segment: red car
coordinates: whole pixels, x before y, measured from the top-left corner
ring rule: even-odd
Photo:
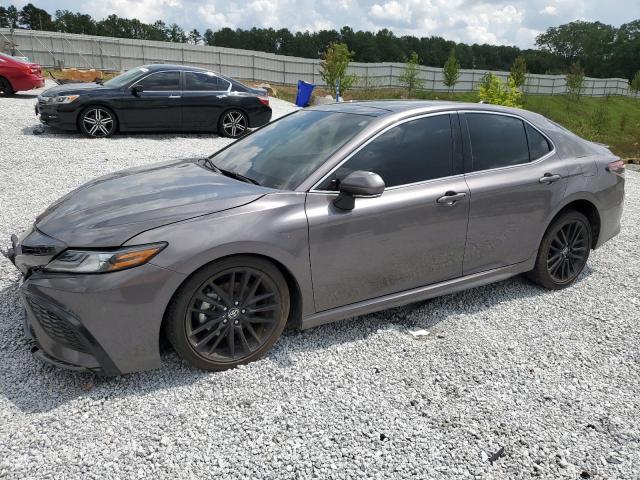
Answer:
[[[0,96],[8,96],[18,91],[25,91],[34,89],[44,87],[45,83],[40,65],[1,53],[0,54]]]

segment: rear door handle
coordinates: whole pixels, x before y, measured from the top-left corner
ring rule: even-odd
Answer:
[[[178,99],[182,97],[179,95],[171,95],[167,98],[174,99]]]
[[[550,184],[561,179],[562,177],[561,175],[557,174],[545,173],[544,176],[539,179],[539,182],[542,183]]]
[[[444,196],[440,197],[436,200],[436,203],[441,205],[452,206],[458,201],[466,197],[466,193],[462,192],[463,193],[458,193],[450,191],[446,192]]]

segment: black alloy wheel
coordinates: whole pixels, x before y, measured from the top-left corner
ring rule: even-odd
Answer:
[[[549,289],[560,289],[571,285],[577,278],[585,267],[589,256],[592,243],[592,230],[588,219],[582,214],[576,211],[569,211],[556,218],[545,234],[538,253],[535,268],[529,275],[532,280],[542,286]]]
[[[220,122],[220,129],[219,129],[223,136],[231,138],[238,138],[244,135],[248,132],[248,118],[244,113],[238,110],[231,110],[224,114]]]
[[[93,138],[102,138],[110,136],[115,131],[116,125],[115,115],[107,108],[99,106],[94,106],[88,108],[81,113],[79,122],[82,132],[87,136]]]
[[[252,361],[258,358],[272,346],[280,335],[287,321],[289,310],[289,295],[286,282],[277,268],[267,261],[249,257],[233,257],[203,269],[188,280],[170,310],[166,327],[167,336],[178,353],[197,367],[212,370],[222,370]]]
[[[569,282],[581,271],[585,264],[589,247],[587,243],[588,235],[586,228],[582,222],[578,221],[571,221],[563,225],[557,230],[556,235],[552,238],[547,256],[547,266],[548,272],[552,279],[559,283]]]

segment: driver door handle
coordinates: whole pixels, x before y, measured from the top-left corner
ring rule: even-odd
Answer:
[[[539,179],[539,183],[550,184],[561,179],[562,177],[561,175],[557,174],[545,173],[544,176]]]
[[[455,205],[457,201],[461,200],[466,197],[466,193],[463,192],[459,193],[451,191],[446,192],[444,196],[440,197],[436,200],[436,203],[442,205],[451,206]]]
[[[179,95],[171,95],[167,98],[174,99],[181,98],[181,96]]]

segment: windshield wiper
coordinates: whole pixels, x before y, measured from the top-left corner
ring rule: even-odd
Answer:
[[[251,183],[260,186],[260,183],[256,180],[246,176],[239,173],[228,170],[222,169],[217,166],[208,158],[204,159],[204,163],[212,170],[223,175],[243,181],[247,183]]]

